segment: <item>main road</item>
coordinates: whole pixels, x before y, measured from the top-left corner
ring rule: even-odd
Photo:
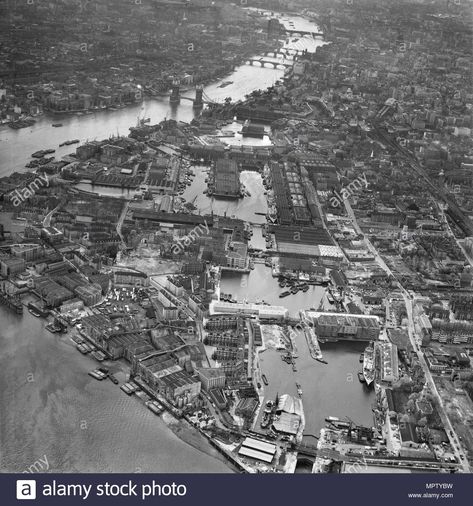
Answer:
[[[364,240],[368,248],[374,256],[377,262],[385,271],[389,275],[397,281],[397,285],[403,296],[408,316],[408,333],[411,344],[418,358],[425,375],[426,381],[440,408],[439,413],[443,424],[446,430],[451,446],[460,465],[464,472],[469,473],[471,470],[467,459],[465,458],[460,450],[461,446],[459,439],[448,416],[442,399],[437,389],[429,367],[425,359],[424,353],[420,346],[415,327],[414,322],[412,302],[412,298],[408,291],[403,287],[401,283],[384,261],[379,253],[366,236]],[[360,228],[353,210],[348,199],[344,200],[346,210],[348,215],[352,221],[354,227],[358,234],[364,234]]]

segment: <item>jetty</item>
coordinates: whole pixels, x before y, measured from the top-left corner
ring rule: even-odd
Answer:
[[[304,334],[306,339],[310,354],[313,359],[323,363],[327,363],[323,358],[318,339],[316,332],[304,322],[303,327]]]

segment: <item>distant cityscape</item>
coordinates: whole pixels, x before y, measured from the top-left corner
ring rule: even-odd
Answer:
[[[0,316],[12,327],[28,319],[34,332],[19,342],[15,354],[32,353],[35,331],[50,345],[67,348],[67,356],[89,368],[81,382],[89,397],[110,380],[119,397],[132,396],[165,424],[155,431],[169,430],[215,458],[221,458],[232,471],[251,473],[334,473],[409,472],[470,473],[473,458],[473,122],[471,2],[338,0],[148,1],[64,2],[53,3],[0,2],[0,145],[2,149],[0,187]],[[23,384],[13,359],[2,359],[6,379]],[[16,453],[5,472],[32,466]],[[118,117],[130,119],[126,135],[114,121]],[[7,394],[0,418],[15,409]],[[59,472],[96,471],[76,464]],[[69,408],[64,399],[56,414]]]

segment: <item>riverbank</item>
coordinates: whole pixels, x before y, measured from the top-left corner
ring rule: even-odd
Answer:
[[[196,448],[176,435],[161,418],[150,412],[136,396],[129,397],[110,381],[96,381],[86,374],[98,365],[92,357],[81,355],[75,348],[74,342],[66,334],[52,334],[45,329],[45,320],[34,317],[27,311],[20,317],[0,305],[0,317],[2,324],[0,331],[0,380],[3,390],[0,399],[2,460],[0,466],[1,472],[20,472],[37,459],[38,455],[47,455],[51,472],[206,472],[231,472],[219,453],[203,439]],[[126,380],[126,374],[117,362],[111,362],[111,372],[115,374],[121,383]]]

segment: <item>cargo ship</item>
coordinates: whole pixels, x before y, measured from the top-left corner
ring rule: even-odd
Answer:
[[[369,386],[373,383],[375,375],[374,351],[373,342],[372,344],[371,342],[364,352],[363,369],[363,376],[366,382],[367,386]]]

